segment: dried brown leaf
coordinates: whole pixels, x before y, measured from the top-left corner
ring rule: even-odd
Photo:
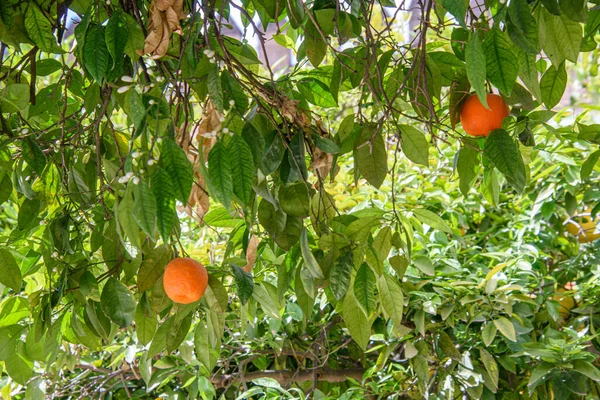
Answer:
[[[259,241],[258,237],[252,234],[246,251],[246,257],[247,263],[242,269],[246,272],[251,272],[256,260],[256,255],[258,246],[260,242]]]
[[[165,11],[169,8],[172,7],[175,1],[176,0],[156,0],[156,4],[155,5],[157,10],[161,11]]]
[[[332,165],[333,161],[333,155],[325,152],[317,148],[314,148],[312,158],[311,169],[316,173],[322,178],[326,178],[331,170]]]
[[[171,32],[179,34],[181,34],[181,27],[179,24],[179,18],[177,14],[173,9],[174,8],[170,7],[165,11],[165,18],[168,26]]]

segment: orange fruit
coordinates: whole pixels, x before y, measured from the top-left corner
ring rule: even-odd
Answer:
[[[474,94],[466,99],[461,109],[460,118],[461,123],[466,133],[472,136],[487,136],[492,130],[501,128],[503,119],[509,115],[510,111],[508,106],[503,100],[501,96],[494,94],[487,94],[487,98],[488,109],[481,103],[477,95]]]
[[[163,284],[166,294],[172,301],[182,304],[189,304],[197,301],[204,295],[208,282],[208,274],[204,266],[195,260],[188,258],[175,258],[166,265],[163,278]]]
[[[559,309],[559,313],[564,316],[569,314],[570,310],[576,307],[576,303],[572,296],[563,294],[568,290],[572,290],[574,287],[573,283],[568,282],[564,288],[559,288],[556,293],[551,299],[557,301],[560,305]]]
[[[585,212],[574,216],[566,221],[566,227],[568,232],[573,235],[578,237],[579,243],[586,243],[591,242],[600,238],[600,215],[599,213],[593,221],[591,218],[591,210],[589,209]]]

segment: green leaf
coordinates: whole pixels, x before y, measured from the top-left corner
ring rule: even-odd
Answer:
[[[2,113],[15,113],[24,109],[28,106],[30,98],[29,85],[21,83],[13,83],[6,85],[2,92],[0,105]]]
[[[140,230],[133,217],[134,211],[134,204],[132,194],[131,186],[128,186],[122,199],[118,202],[117,209],[117,222],[119,226],[127,236],[131,244],[137,248],[141,248],[139,234]],[[120,237],[125,243],[125,239],[121,236],[121,232],[118,231]]]
[[[26,298],[13,296],[2,302],[2,308],[0,312],[0,327],[3,327],[15,324],[27,317],[31,314],[28,303]]]
[[[250,297],[251,297],[254,290],[254,282],[251,274],[246,272],[236,265],[232,265],[238,295],[240,299],[242,305],[245,305]]]
[[[300,244],[302,256],[304,260],[304,264],[313,277],[317,279],[325,279],[321,268],[317,261],[312,253],[308,244],[308,238],[307,231],[305,228],[302,232],[300,239]]]
[[[156,199],[157,211],[157,226],[159,231],[166,243],[174,229],[176,218],[177,218],[175,208],[175,192],[168,172],[163,168],[159,167],[155,169],[151,179],[151,187]]]
[[[36,62],[36,72],[37,76],[47,76],[63,68],[63,64],[55,59],[41,59]]]
[[[331,270],[329,279],[330,283],[330,288],[336,300],[342,299],[346,294],[350,285],[350,280],[353,264],[353,256],[352,252],[345,252],[340,255],[335,262]]]
[[[145,182],[141,181],[135,188],[134,194],[135,196],[135,200],[133,204],[133,217],[141,229],[152,239],[154,239],[154,234],[156,227],[156,223],[157,207],[156,200],[152,192]]]
[[[465,50],[466,69],[468,80],[475,90],[480,101],[486,108],[488,107],[487,102],[487,91],[485,86],[486,80],[486,60],[484,52],[477,34],[473,34],[467,43]]]
[[[297,85],[298,90],[307,101],[313,104],[324,108],[335,107],[338,105],[336,100],[335,100],[328,87],[321,81],[311,78],[305,78],[298,82]]]
[[[302,0],[290,0],[285,2],[287,8],[290,24],[292,28],[297,29],[303,22],[305,17],[304,4]]]
[[[208,161],[210,185],[215,195],[215,196],[228,210],[233,196],[233,182],[232,165],[227,148],[226,148],[220,140],[212,148],[208,156]],[[240,179],[238,176],[236,179]]]
[[[457,164],[457,169],[460,181],[460,189],[463,195],[467,196],[471,187],[472,187],[474,181],[478,174],[479,166],[480,165],[479,154],[475,149],[470,146],[462,146],[459,152]]]
[[[318,148],[323,151],[330,154],[338,154],[341,150],[339,146],[333,141],[313,133],[312,137],[317,147]]]
[[[388,226],[384,226],[378,233],[373,242],[371,247],[372,251],[367,253],[367,260],[375,272],[379,277],[383,272],[384,262],[387,258],[391,249],[392,243],[392,229]],[[370,258],[369,254],[373,254]]]
[[[120,9],[117,9],[110,17],[106,26],[105,38],[107,49],[113,60],[113,68],[116,63],[122,60],[129,37],[129,30],[127,25],[127,21],[124,16],[125,13]]]
[[[94,80],[100,84],[105,77],[109,69],[109,61],[110,57],[105,40],[105,27],[98,25],[90,25],[86,33],[83,51],[83,64]]]
[[[532,54],[538,54],[538,28],[535,20],[531,14],[531,10],[527,1],[528,0],[516,0],[510,2],[508,9],[509,20],[507,22],[507,30],[512,41],[520,47],[524,52]]]
[[[557,68],[553,65],[551,65],[542,77],[540,83],[542,98],[546,108],[551,109],[559,103],[566,88],[567,82],[567,73],[565,69],[565,63],[563,62]]]
[[[519,60],[520,68],[519,76],[521,80],[529,91],[533,94],[538,101],[542,102],[542,95],[539,80],[539,73],[536,67],[536,59],[535,55],[526,54],[522,52],[519,56]]]
[[[416,256],[418,257],[414,257],[413,262],[414,266],[426,275],[433,276],[435,275],[435,267],[432,262],[428,257],[422,256]]]
[[[310,214],[310,194],[306,182],[300,182],[293,184],[284,186],[279,189],[278,198],[281,207],[286,214],[293,217],[304,218],[308,217]]]
[[[113,322],[121,327],[125,327],[131,324],[135,315],[136,307],[135,299],[127,287],[117,279],[111,276],[107,281],[102,291],[101,297],[102,309],[104,312]]]
[[[216,64],[211,68],[210,67],[207,77],[207,84],[209,95],[216,109],[221,113],[223,112],[223,92],[219,70]]]
[[[268,175],[274,172],[280,165],[285,152],[285,146],[278,131],[274,130],[265,136],[265,142],[264,153],[262,156],[262,163],[263,167],[262,170],[265,175]]]
[[[588,15],[587,5],[587,1],[581,0],[559,0],[559,4],[561,12],[574,21],[585,23],[587,19]]]
[[[597,150],[589,155],[587,159],[583,162],[582,167],[581,165],[580,176],[582,181],[588,178],[591,174],[595,166],[600,158],[600,150]],[[1,200],[0,203],[1,205]]]
[[[327,45],[318,31],[314,27],[312,23],[309,25],[313,26],[312,30],[307,29],[307,33],[303,42],[304,50],[306,55],[313,67],[317,68],[323,60],[326,54],[327,50]]]
[[[495,27],[487,34],[483,43],[483,49],[486,60],[486,73],[491,82],[506,96],[510,96],[518,74],[518,60],[513,52],[511,43],[506,38],[502,31]]]
[[[493,321],[494,324],[497,328],[505,337],[511,341],[516,342],[516,332],[513,323],[508,319],[504,317],[501,317]]]
[[[261,306],[261,307],[266,314],[273,318],[280,320],[281,316],[279,312],[278,306],[265,287],[266,283],[264,284],[259,284],[255,285],[253,289],[252,296]]]
[[[505,130],[499,129],[491,132],[486,140],[484,154],[494,165],[498,170],[504,174],[509,184],[519,192],[522,192],[526,183],[526,177],[525,166],[517,144]]]
[[[440,230],[447,233],[452,233],[452,231],[441,217],[434,213],[428,210],[424,209],[413,209],[412,211],[416,218],[423,223],[424,223],[435,229]]]
[[[175,198],[185,204],[187,203],[193,183],[194,177],[193,167],[184,152],[174,140],[169,138],[163,138],[159,163],[161,167],[167,171],[174,191]]]
[[[535,368],[531,373],[528,384],[529,392],[531,394],[533,393],[533,389],[540,384],[547,378],[548,373],[554,369],[555,365],[545,362],[543,362]]]
[[[585,35],[583,40],[586,41],[593,37],[597,33],[600,28],[600,9],[598,9],[589,11],[587,22],[585,23],[584,30]]]
[[[19,341],[17,346],[19,347],[6,359],[5,363],[6,371],[11,378],[16,382],[22,385],[26,385],[33,375],[34,362],[24,355],[25,351],[23,342]]]
[[[417,378],[417,382],[418,386],[423,393],[425,391],[429,381],[429,369],[427,361],[422,355],[416,355],[412,360],[412,367]]]
[[[600,372],[597,367],[590,363],[583,360],[579,359],[573,361],[573,370],[574,370],[594,381],[600,382]]]
[[[260,223],[282,249],[289,250],[293,245],[297,243],[300,237],[303,227],[301,219],[286,215],[281,208],[276,209],[271,203],[263,199],[260,203],[258,209],[258,218]]]
[[[365,242],[368,238],[372,229],[376,226],[380,224],[381,220],[381,214],[371,216],[364,216],[353,221],[348,227],[346,231],[346,235],[351,239],[357,242]]]
[[[289,143],[289,150],[287,153],[287,160],[284,158],[281,169],[282,181],[289,183],[298,180],[306,180],[308,177],[308,173],[306,165],[305,150],[305,143],[304,134],[298,133],[293,135]],[[288,170],[286,171],[284,167],[287,162]],[[287,179],[283,177],[287,174]]]
[[[440,330],[439,337],[439,343],[442,350],[445,354],[453,360],[460,362],[462,358],[460,352],[456,349],[455,345],[452,340],[446,332]]]
[[[201,320],[197,325],[194,334],[194,344],[198,361],[200,361],[208,371],[212,371],[217,363],[219,355],[219,349],[212,346],[211,343],[215,341],[213,330],[209,329],[205,321]]]
[[[394,328],[397,329],[402,325],[402,321],[404,298],[402,290],[400,286],[394,278],[386,274],[382,274],[377,278],[377,283],[381,305],[385,313],[394,323]]]
[[[21,229],[25,229],[31,226],[32,222],[33,223],[37,224],[38,220],[37,218],[40,211],[42,207],[41,201],[35,198],[31,200],[27,199],[24,200],[19,209],[18,217],[17,222],[17,226]]]
[[[171,353],[178,348],[185,339],[189,330],[191,326],[192,321],[193,313],[188,313],[185,317],[181,318],[176,314],[173,316],[174,320],[168,333],[166,337],[166,346],[167,352]]]
[[[46,165],[46,157],[44,153],[38,144],[31,137],[27,137],[23,143],[23,148],[22,157],[31,167],[38,175],[42,175]]]
[[[452,15],[453,15],[461,27],[466,28],[465,17],[467,10],[467,3],[463,0],[442,0],[442,6]]]
[[[551,61],[554,66],[558,66],[563,62],[565,58],[576,63],[582,40],[582,28],[580,23],[571,20],[565,15],[556,16],[544,11],[543,16],[545,23],[545,38],[543,44],[544,51]]]
[[[131,60],[136,60],[140,57],[136,50],[143,50],[145,40],[143,32],[141,28],[133,16],[127,13],[123,13],[123,15],[128,33],[127,35],[128,39],[123,52],[129,56]]]
[[[158,354],[166,348],[166,339],[175,318],[171,317],[165,320],[159,327],[155,333],[147,353],[147,357],[153,357]]]
[[[370,267],[365,263],[363,263],[357,272],[354,282],[353,291],[357,301],[362,310],[363,310],[368,318],[375,310],[377,305],[375,294],[376,279],[374,274]]]
[[[53,28],[50,22],[34,2],[30,2],[25,13],[25,28],[29,37],[41,50],[50,53],[59,53],[63,51],[57,45],[56,39],[52,33]]]
[[[398,125],[401,131],[402,149],[407,158],[416,163],[426,166],[428,166],[429,144],[424,134],[420,131],[408,125]]]
[[[251,46],[247,44],[244,44],[238,40],[229,36],[223,36],[223,41],[226,48],[231,54],[235,58],[241,63],[245,65],[258,65],[262,64],[258,57],[255,49]]]
[[[227,156],[229,161],[233,186],[233,192],[240,200],[244,205],[249,204],[252,198],[252,180],[255,174],[255,167],[253,161],[253,157],[250,148],[244,139],[239,135],[233,135],[227,146]]]
[[[380,131],[374,134],[374,125],[367,125],[364,128],[358,140],[356,141],[354,149],[354,160],[356,167],[369,183],[378,189],[383,182],[387,174],[387,156],[384,139]]]
[[[145,291],[153,286],[158,279],[163,275],[165,267],[171,259],[171,252],[166,245],[162,245],[153,249],[146,254],[140,266],[140,268],[137,274],[137,286],[140,293]]]
[[[498,366],[493,356],[483,348],[479,349],[480,353],[480,358],[484,366],[490,377],[495,388],[498,389],[499,373]]]
[[[370,338],[371,330],[371,325],[367,317],[361,308],[351,289],[344,298],[342,316],[346,326],[349,331],[351,336],[363,351],[366,350]]]
[[[12,289],[17,293],[21,291],[22,281],[21,272],[16,261],[11,253],[6,249],[0,248],[0,283]]]
[[[226,69],[221,74],[222,87],[225,93],[229,98],[235,102],[232,108],[234,110],[241,115],[243,115],[247,109],[249,104],[248,95],[244,91],[241,86],[236,79],[232,77],[230,73]]]
[[[482,331],[482,338],[485,345],[489,347],[493,341],[496,335],[497,329],[495,324],[491,322],[487,322],[489,323],[486,323]]]

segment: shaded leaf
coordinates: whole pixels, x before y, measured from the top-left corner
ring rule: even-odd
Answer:
[[[252,154],[250,148],[243,138],[239,135],[233,135],[227,146],[227,160],[230,165],[231,179],[233,186],[233,192],[240,200],[244,204],[249,204],[252,197],[252,179],[255,174],[255,169]],[[227,179],[226,170],[223,172],[223,165],[215,166],[215,160],[213,154],[213,167],[220,169],[221,173],[211,170],[211,179],[212,179],[212,171],[222,179],[218,181],[226,184],[225,180]],[[221,186],[219,190],[229,190]],[[221,194],[225,200],[226,193]],[[211,159],[209,154],[209,164]]]
[[[487,91],[485,86],[486,80],[486,58],[478,36],[475,34],[472,35],[467,44],[465,50],[466,69],[468,80],[473,87],[481,103],[487,108]]]
[[[546,107],[550,109],[557,105],[560,101],[567,86],[567,75],[564,62],[557,67],[551,65],[541,78],[540,85],[543,101]]]
[[[387,173],[387,155],[384,140],[380,132],[374,135],[374,126],[368,124],[363,130],[360,137],[355,143],[354,160],[356,167],[369,183],[377,188],[379,188],[383,182]]]
[[[366,350],[370,337],[371,329],[371,325],[366,315],[365,315],[351,289],[345,296],[343,306],[342,316],[351,336],[363,351]]]
[[[491,82],[506,96],[510,96],[518,74],[518,60],[513,51],[510,43],[505,37],[504,33],[495,27],[487,34],[483,43],[483,49],[486,60],[486,73]]]
[[[136,305],[134,297],[124,284],[114,277],[110,277],[107,281],[102,291],[101,298],[102,309],[104,312],[113,322],[121,327],[125,327],[131,324],[135,315]]]
[[[517,144],[505,130],[498,129],[491,132],[486,140],[484,154],[493,164],[498,170],[504,174],[507,180],[518,192],[522,192],[526,183],[526,177],[525,166]]]
[[[185,153],[173,139],[167,138],[163,138],[161,149],[161,153],[159,161],[160,166],[168,173],[175,198],[185,204],[187,203],[193,183],[194,175],[193,168]]]
[[[21,292],[22,281],[21,272],[16,261],[11,253],[6,249],[0,249],[0,283],[12,289],[16,292]]]
[[[304,264],[313,277],[317,279],[325,279],[324,275],[320,266],[312,253],[308,244],[308,238],[307,231],[305,228],[302,232],[300,239],[300,244],[302,256],[304,260]]]
[[[402,149],[407,158],[416,163],[428,166],[429,144],[424,134],[420,131],[408,125],[398,125],[401,131]]]
[[[335,262],[331,270],[329,279],[330,283],[330,288],[336,300],[340,300],[345,296],[350,284],[350,277],[353,265],[353,256],[352,252],[346,252],[341,254]]]
[[[146,254],[140,266],[139,272],[137,274],[137,284],[139,292],[143,292],[153,286],[158,279],[163,275],[165,267],[171,259],[171,252],[166,245],[162,245],[153,249]]]
[[[233,179],[230,161],[228,151],[221,141],[219,141],[214,145],[209,154],[208,159],[210,186],[215,195],[227,209],[229,209],[233,193]]]
[[[360,307],[365,313],[368,318],[375,310],[377,302],[376,303],[375,293],[376,279],[374,274],[371,269],[367,264],[363,263],[358,270],[354,280],[353,292]]]

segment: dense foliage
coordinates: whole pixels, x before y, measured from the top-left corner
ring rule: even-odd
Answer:
[[[4,0],[0,8],[0,398],[156,397],[175,398],[503,398],[599,398],[600,240],[585,241],[576,229],[568,234],[566,225],[593,220],[600,209],[600,131],[598,82],[600,5],[576,0],[490,0],[481,5],[460,0],[405,2],[266,0],[152,0],[91,1]],[[203,299],[189,305],[174,304],[165,294],[161,275],[171,258],[188,256],[206,264],[210,279]],[[501,94],[512,110],[501,128],[478,140],[465,135],[458,120],[463,99],[473,91],[483,103],[489,90]],[[556,114],[551,108],[567,106],[566,89],[574,90],[571,106]],[[274,58],[274,48],[285,49],[283,61]]]

